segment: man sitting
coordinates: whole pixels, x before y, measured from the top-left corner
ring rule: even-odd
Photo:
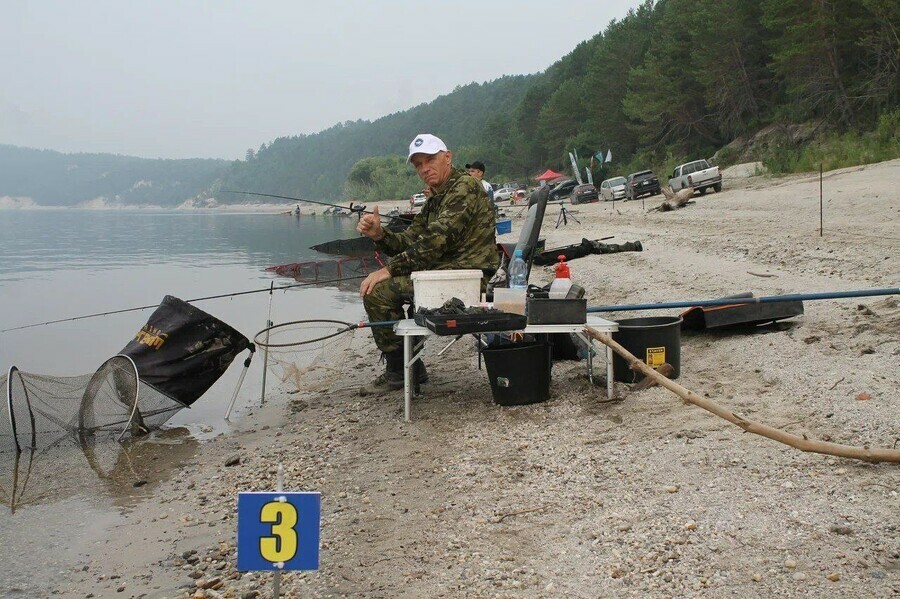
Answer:
[[[429,199],[404,232],[396,233],[383,228],[377,208],[360,219],[356,230],[375,241],[377,248],[392,257],[386,266],[366,277],[361,284],[360,292],[370,322],[403,319],[404,297],[412,296],[413,288],[410,272],[422,270],[479,269],[484,273],[483,286],[496,270],[498,261],[496,248],[494,207],[480,182],[452,164],[452,154],[442,140],[431,134],[419,134],[409,145],[408,163],[412,164],[431,192]],[[387,327],[374,327],[373,334],[376,344],[384,355],[386,366],[385,372],[359,390],[362,396],[403,388],[403,351],[401,338]],[[423,366],[418,380],[423,383],[426,376]]]

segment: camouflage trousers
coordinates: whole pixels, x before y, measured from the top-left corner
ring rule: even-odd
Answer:
[[[405,319],[406,315],[403,309],[403,305],[410,302],[413,295],[413,283],[409,276],[397,276],[378,283],[370,293],[363,298],[364,307],[370,322],[374,322]],[[392,327],[384,326],[372,327],[373,336],[377,346],[382,352],[388,353],[401,350],[403,346],[402,338],[395,334]]]
[[[377,322],[403,319],[407,317],[403,309],[404,304],[411,303],[414,292],[413,282],[409,276],[396,276],[377,284],[371,292],[363,298],[364,307],[370,322]],[[403,339],[394,333],[393,327],[380,326],[372,328],[373,337],[380,351],[387,353],[401,350],[403,346]],[[483,277],[481,281],[481,293],[485,291],[488,277]]]

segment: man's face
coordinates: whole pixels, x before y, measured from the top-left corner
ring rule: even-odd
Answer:
[[[469,168],[468,173],[477,180],[481,181],[483,177],[484,172],[482,170],[475,168]]]
[[[433,188],[439,188],[449,177],[452,166],[452,153],[449,151],[443,151],[433,155],[423,154],[414,154],[410,161],[415,168],[419,177],[429,186]]]

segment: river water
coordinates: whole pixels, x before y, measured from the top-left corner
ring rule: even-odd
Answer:
[[[308,248],[331,239],[355,237],[355,219],[325,216],[316,217],[225,211],[100,210],[0,210],[0,330],[159,303],[165,295],[191,299],[295,283],[264,270],[269,266],[325,257]],[[164,462],[172,469],[195,452],[198,440],[229,429],[223,416],[236,386],[246,353],[241,353],[220,380],[188,410],[183,410],[167,423],[168,430],[139,445],[104,444],[87,451],[69,442],[37,453],[25,452],[17,461],[8,446],[0,449],[0,560],[8,565],[0,569],[0,596],[29,596],[40,577],[28,565],[41,562],[43,573],[65,565],[67,554],[42,550],[52,539],[45,536],[55,524],[63,526],[73,510],[86,515],[63,533],[68,546],[103,534],[136,493],[132,484],[143,477],[166,476]],[[154,310],[150,308],[113,315],[87,318],[0,333],[0,368],[5,373],[12,364],[24,372],[56,376],[70,376],[91,373],[125,346]],[[353,280],[342,289],[332,286],[304,287],[274,292],[270,306],[274,323],[311,318],[327,318],[356,322],[365,317]],[[251,338],[266,325],[270,295],[266,292],[198,302],[194,304]],[[236,404],[235,419],[259,403],[263,363],[258,355],[252,362]],[[154,473],[143,472],[136,455],[154,455]],[[46,562],[51,552],[59,563]],[[270,377],[267,390],[279,382]]]
[[[295,283],[265,271],[268,266],[326,257],[308,247],[332,239],[356,236],[354,219],[328,216],[298,217],[270,213],[98,210],[9,210],[0,213],[0,330],[37,323],[156,304],[169,294],[185,300],[251,290]],[[12,364],[26,372],[58,376],[92,373],[103,361],[119,352],[151,315],[153,308],[0,333],[0,367],[5,372]],[[335,287],[308,287],[276,292],[272,297],[272,320],[276,323],[307,318],[332,318],[356,322],[365,314],[351,282],[342,290]],[[251,338],[266,324],[269,296],[267,292],[199,302],[194,304]],[[243,353],[216,385],[189,410],[184,410],[171,421],[177,425],[200,423],[218,426],[239,375]],[[259,398],[262,360],[255,357],[236,406],[240,409]]]

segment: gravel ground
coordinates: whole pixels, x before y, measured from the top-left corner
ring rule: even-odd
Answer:
[[[236,491],[273,490],[277,462],[285,464],[287,489],[321,491],[323,515],[320,571],[284,574],[281,591],[288,597],[881,597],[900,595],[900,470],[896,464],[874,464],[802,452],[745,432],[657,387],[636,391],[617,383],[618,401],[606,402],[604,387],[590,384],[579,362],[556,363],[549,402],[513,408],[496,407],[469,341],[463,340],[438,358],[443,343],[428,341],[425,357],[432,377],[413,407],[413,423],[402,422],[402,394],[360,398],[355,388],[377,373],[370,334],[358,333],[337,364],[304,371],[300,390],[287,382],[271,393],[276,400],[242,420],[239,431],[203,444],[194,459],[171,480],[154,482],[142,489],[149,497],[128,510],[114,534],[85,548],[82,559],[60,578],[56,593],[68,597],[271,597],[269,576],[234,571]],[[725,181],[725,191],[697,197],[695,203],[677,211],[645,213],[640,201],[573,206],[580,222],[554,228],[557,208],[549,206],[544,231],[549,247],[615,235],[615,241],[642,240],[645,252],[589,256],[571,262],[573,279],[587,289],[589,305],[704,299],[750,290],[760,295],[891,287],[899,283],[900,160],[825,174],[825,236],[819,237],[818,175]],[[683,337],[680,384],[746,417],[811,438],[890,449],[900,438],[898,378],[900,318],[897,296],[806,302],[804,316],[753,331],[693,334]],[[549,281],[550,271],[535,269],[531,279]],[[647,210],[662,202],[658,196],[644,200]]]

